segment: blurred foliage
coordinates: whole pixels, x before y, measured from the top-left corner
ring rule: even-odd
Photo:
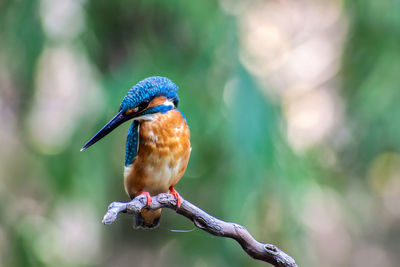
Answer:
[[[180,108],[186,116],[191,130],[192,153],[188,169],[177,188],[184,197],[216,217],[242,224],[259,240],[274,243],[295,258],[300,266],[395,266],[400,259],[400,138],[400,89],[400,1],[359,0],[355,1],[297,1],[155,1],[119,1],[93,0],[57,1],[47,0],[17,1],[0,1],[0,266],[265,266],[249,258],[234,241],[213,237],[196,229],[190,222],[168,211],[164,211],[160,227],[152,231],[132,231],[130,216],[121,216],[115,225],[104,227],[100,222],[107,205],[114,200],[126,201],[122,178],[127,124],[120,127],[109,136],[82,154],[79,147],[113,116],[127,90],[137,82],[149,76],[158,75],[169,77],[180,87]],[[313,15],[322,10],[339,10],[334,24],[338,33],[328,34],[331,39],[343,32],[344,42],[337,46],[339,67],[324,84],[332,85],[332,92],[322,95],[332,103],[331,108],[341,114],[320,139],[313,137],[300,150],[292,141],[303,136],[301,132],[291,133],[292,121],[288,105],[303,99],[280,91],[271,73],[277,72],[279,83],[289,81],[284,71],[263,70],[256,64],[272,62],[274,58],[263,58],[278,40],[286,40],[286,59],[305,43],[304,31],[283,31],[303,24],[294,22],[303,16],[300,5]],[[247,38],[248,30],[242,25],[263,18],[266,25],[256,23],[265,39]],[[296,61],[304,74],[313,70],[306,67],[310,60],[306,55],[303,62]],[[306,119],[323,113],[326,105],[320,104],[320,109],[312,108]],[[311,125],[311,132],[318,132],[329,118]],[[321,18],[305,15],[302,19],[316,26]],[[263,14],[265,6],[275,8],[277,16]],[[319,86],[306,94],[319,96],[323,90]],[[252,15],[251,10],[262,12],[263,16]],[[303,110],[296,108],[294,114],[302,114]],[[274,18],[283,25],[272,24]],[[178,233],[172,229],[189,230]]]

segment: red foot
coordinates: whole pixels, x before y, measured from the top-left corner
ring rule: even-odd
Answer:
[[[180,196],[178,192],[174,189],[175,188],[171,186],[169,189],[171,194],[173,195],[176,200],[177,204],[178,209],[179,208],[181,204],[181,200],[182,201]]]
[[[138,192],[138,195],[144,194],[146,197],[146,205],[149,206],[151,205],[151,194],[150,196],[149,192],[145,192],[141,190]]]

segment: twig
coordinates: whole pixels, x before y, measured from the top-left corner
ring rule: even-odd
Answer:
[[[172,194],[163,193],[156,196],[152,196],[152,201],[149,208],[146,204],[146,197],[143,195],[139,195],[131,201],[126,203],[120,202],[115,202],[111,203],[103,219],[103,224],[110,224],[114,222],[120,212],[128,213],[132,214],[140,212],[142,208],[147,208],[154,210],[161,208],[169,208],[193,221],[195,226],[213,235],[235,239],[242,247],[245,252],[255,259],[267,262],[275,266],[288,266],[292,267],[297,266],[294,259],[274,245],[266,243],[261,243],[254,239],[248,231],[242,226],[235,223],[227,222],[218,219],[208,214],[196,206],[187,201],[182,198],[181,206],[177,208],[175,199]]]

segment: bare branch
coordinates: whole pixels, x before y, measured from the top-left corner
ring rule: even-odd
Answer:
[[[152,197],[152,201],[149,208],[146,204],[146,197],[143,195],[139,195],[131,201],[126,203],[120,202],[113,202],[108,208],[108,210],[103,219],[103,224],[111,224],[116,220],[119,213],[122,212],[131,214],[140,212],[142,208],[147,208],[154,210],[161,208],[169,208],[174,210],[178,213],[193,221],[195,226],[213,235],[235,239],[241,246],[245,252],[255,259],[267,262],[275,266],[288,266],[293,267],[297,266],[294,259],[274,245],[266,243],[261,243],[254,239],[248,231],[242,226],[235,223],[227,222],[218,219],[208,214],[196,206],[187,201],[182,198],[181,206],[177,208],[175,199],[172,194],[163,193]]]

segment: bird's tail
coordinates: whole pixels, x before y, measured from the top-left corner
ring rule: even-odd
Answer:
[[[151,229],[155,228],[159,225],[161,213],[162,209],[158,209],[153,211],[151,211],[150,210],[143,208],[140,213],[134,215],[133,226],[135,228],[146,228]]]

